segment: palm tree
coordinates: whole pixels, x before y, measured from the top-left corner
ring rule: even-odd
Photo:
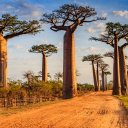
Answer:
[[[46,57],[48,57],[52,55],[52,53],[57,53],[57,47],[53,46],[55,45],[49,44],[50,45],[44,44],[40,44],[42,45],[33,45],[29,51],[30,52],[37,53],[41,53],[43,58],[42,59],[42,81],[45,81],[46,83],[47,79],[47,62]]]
[[[51,28],[50,29],[56,32],[62,30],[66,31],[64,37],[64,45],[63,68],[63,98],[65,99],[72,98],[76,96],[77,96],[76,72],[75,61],[75,48],[74,37],[74,33],[78,26],[82,26],[82,24],[99,20],[103,20],[106,18],[98,18],[100,17],[95,18],[94,16],[98,15],[97,14],[95,11],[95,9],[88,6],[86,7],[79,6],[71,4],[65,4],[59,7],[61,8],[58,10],[54,10],[52,14],[43,14],[43,19],[40,20],[43,21],[43,22],[51,24]],[[87,19],[91,17],[94,17],[94,19],[88,21]]]

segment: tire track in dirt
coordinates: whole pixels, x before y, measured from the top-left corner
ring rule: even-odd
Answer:
[[[91,94],[85,95],[81,97],[76,98],[60,103],[42,107],[42,108],[30,110],[29,111],[21,112],[18,114],[13,115],[9,116],[1,116],[0,119],[0,128],[128,128],[127,117],[126,112],[123,106],[121,101],[111,95],[111,91],[107,91],[105,92],[95,92]]]

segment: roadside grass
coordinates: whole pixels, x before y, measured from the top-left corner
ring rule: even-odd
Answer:
[[[128,96],[123,96],[113,95],[116,97],[122,100],[123,103],[127,111],[127,115],[128,113]]]
[[[19,106],[7,108],[2,108],[0,111],[0,116],[4,115],[7,116],[11,115],[12,114],[16,114],[20,112],[29,110],[33,109],[37,109],[41,107],[54,104],[59,103],[66,101],[68,100],[57,99],[59,100],[53,101],[39,102],[40,103],[31,104],[23,106]]]

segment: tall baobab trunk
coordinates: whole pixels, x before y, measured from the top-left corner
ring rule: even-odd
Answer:
[[[118,44],[118,39],[116,35],[115,34],[115,38],[114,51],[114,62],[113,75],[113,95],[121,95],[121,90],[120,77],[119,64],[119,57]]]
[[[92,60],[92,64],[93,74],[94,83],[95,91],[99,91],[98,90],[97,80],[96,73],[94,65],[94,60]]]
[[[2,35],[1,33],[0,35],[0,86],[7,87],[7,39],[6,41]]]
[[[46,83],[47,79],[47,62],[45,53],[42,53],[43,56],[42,61],[42,81],[45,81]]]
[[[124,52],[124,48],[120,47],[118,47],[119,49],[119,59],[120,69],[120,73],[121,87],[121,91],[122,95],[128,95],[128,86],[127,75],[127,71],[125,57]]]
[[[105,85],[104,74],[104,70],[102,70],[102,90],[105,91]]]
[[[108,90],[107,81],[107,74],[105,74],[105,90]]]
[[[67,99],[72,98],[76,96],[77,96],[77,87],[76,74],[75,59],[75,51],[74,36],[74,31],[73,34],[70,28],[69,27],[66,31],[65,35],[64,36],[64,48],[63,53],[64,51],[63,66],[63,99]]]
[[[99,79],[99,62],[97,60],[97,79],[98,91],[100,90],[100,86]]]

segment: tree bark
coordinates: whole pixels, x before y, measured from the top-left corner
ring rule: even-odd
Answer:
[[[113,95],[121,95],[121,90],[120,77],[119,64],[119,57],[118,44],[118,37],[117,39],[116,34],[115,36],[114,50],[114,61],[113,74]]]
[[[94,64],[94,60],[92,60],[92,64],[93,74],[94,83],[95,91],[99,91],[98,90],[97,78],[95,69]]]
[[[105,74],[105,90],[108,90],[107,81],[107,74]]]
[[[71,31],[71,28],[68,28],[64,36],[64,49],[63,53],[64,51],[63,66],[63,99],[67,99],[72,98],[76,96],[77,96],[77,88],[76,73],[75,58],[75,51],[74,36],[74,32]]]
[[[2,35],[1,33],[0,36],[0,86],[5,87],[7,87],[7,41]]]
[[[45,53],[42,53],[43,56],[42,61],[42,81],[45,81],[46,83],[47,79],[47,62]]]
[[[119,51],[119,59],[120,69],[120,73],[121,87],[121,91],[122,95],[128,95],[128,86],[127,75],[127,71],[125,57],[124,52],[124,48],[120,47],[118,47]]]
[[[98,91],[100,90],[100,86],[99,79],[99,62],[97,60],[97,79]]]
[[[105,85],[104,74],[104,70],[102,70],[102,90],[105,91]]]

